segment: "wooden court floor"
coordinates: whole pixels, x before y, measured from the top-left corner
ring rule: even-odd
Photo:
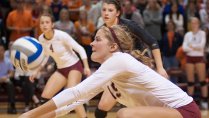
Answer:
[[[0,118],[18,118],[19,115],[23,112],[24,104],[21,102],[17,102],[16,106],[18,114],[12,115],[6,113],[7,107],[7,103],[1,103],[0,101]],[[108,112],[108,114],[106,118],[116,118],[116,112],[113,111],[116,111],[121,108],[120,105],[116,105],[113,109],[112,112]],[[88,118],[95,118],[94,115],[93,111],[96,109],[94,107],[90,107],[89,105],[87,113]],[[209,118],[209,110],[206,110],[202,111],[204,110],[201,111],[202,117],[203,118]],[[59,118],[77,118],[75,113],[71,113],[65,116]],[[91,103],[91,104],[95,104],[93,100]]]
[[[16,118],[21,114],[12,115],[4,114],[0,114],[0,118]],[[202,118],[209,118],[209,110],[207,111],[202,111]],[[107,118],[116,118],[116,112],[109,112]],[[75,114],[73,113],[62,117],[59,118],[77,118]],[[89,118],[94,118],[94,116],[93,112],[89,112],[87,113],[88,117]]]

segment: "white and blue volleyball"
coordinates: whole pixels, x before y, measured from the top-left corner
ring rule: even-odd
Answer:
[[[43,48],[39,41],[32,37],[26,36],[18,39],[13,43],[10,49],[11,50],[10,57],[11,61],[16,68],[19,68],[24,71],[28,71],[35,70],[40,66],[43,61],[45,56],[44,53]]]

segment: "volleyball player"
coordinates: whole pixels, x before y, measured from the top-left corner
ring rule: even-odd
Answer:
[[[48,113],[55,114],[54,110],[61,108],[66,105],[72,106],[70,104],[83,99],[90,99],[100,92],[106,89],[114,96],[116,101],[128,107],[120,109],[117,113],[117,118],[200,118],[200,112],[198,107],[191,97],[177,86],[171,82],[160,75],[149,67],[143,64],[144,63],[150,63],[149,59],[141,54],[139,50],[133,50],[133,40],[128,32],[118,25],[113,25],[115,26],[109,27],[104,26],[99,29],[95,37],[95,40],[91,43],[93,54],[92,52],[91,58],[92,60],[101,64],[97,71],[88,77],[83,81],[77,85],[71,88],[66,89],[54,97],[49,101],[41,106],[30,111],[20,116],[20,118],[27,118],[40,117],[47,118]]]
[[[58,30],[54,29],[53,17],[49,14],[44,14],[40,16],[40,29],[41,29],[43,33],[39,36],[39,40],[43,47],[46,55],[47,55],[51,56],[54,60],[57,66],[57,70],[52,74],[47,82],[45,87],[41,96],[42,100],[46,101],[50,99],[64,87],[67,88],[72,87],[76,85],[81,82],[82,76],[83,71],[85,75],[89,76],[91,73],[88,63],[87,56],[85,51],[83,47],[78,44],[72,37],[65,32]],[[75,110],[79,117],[81,118],[85,118],[86,114],[85,110],[83,106],[78,106]],[[29,78],[32,80],[33,82],[33,80],[37,74],[36,72],[34,75]],[[77,52],[80,56],[82,60],[83,64],[83,67],[81,61],[75,52]]]

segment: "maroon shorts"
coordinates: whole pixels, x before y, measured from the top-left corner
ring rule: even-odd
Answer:
[[[201,118],[201,115],[198,105],[193,101],[187,105],[177,108],[177,109],[181,114],[183,117],[184,118]]]
[[[186,62],[189,63],[195,64],[198,63],[205,63],[204,57],[200,56],[201,57],[196,57],[186,56]]]
[[[82,73],[83,73],[83,67],[81,61],[78,61],[77,63],[71,66],[64,68],[58,69],[56,70],[60,73],[65,77],[68,78],[68,75],[71,70],[76,70]]]

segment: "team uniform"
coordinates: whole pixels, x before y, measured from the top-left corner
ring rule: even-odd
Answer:
[[[92,74],[92,75],[76,86],[65,90],[53,98],[53,100],[58,108],[65,109],[69,108],[68,110],[74,108],[80,102],[84,102],[92,98],[100,92],[107,88],[115,99],[120,103],[128,107],[141,106],[151,106],[168,107],[177,109],[183,107],[193,102],[193,98],[189,96],[182,90],[174,84],[157,73],[153,70],[147,66],[138,61],[133,57],[126,53],[116,52],[100,66],[98,70]],[[135,74],[135,76],[128,79],[113,78],[117,73],[130,72]],[[68,104],[72,104],[66,107],[61,107]],[[198,113],[198,108],[196,108]]]
[[[80,61],[79,62],[79,58],[74,51],[74,50],[80,55],[81,59],[86,59],[87,57],[86,53],[83,47],[78,44],[73,38],[66,33],[62,31],[58,30],[54,30],[54,35],[52,39],[51,40],[47,40],[44,36],[44,34],[40,35],[39,40],[43,47],[46,55],[50,56],[53,58],[57,65],[58,71],[66,77],[69,74],[64,71],[68,69],[68,73],[71,69],[75,69],[78,70],[82,72],[82,65]]]
[[[185,36],[183,44],[183,49],[185,53],[186,51],[186,57],[187,63],[194,63],[192,64],[199,63],[204,63],[204,52],[206,41],[206,35],[204,31],[200,30],[195,34],[193,32],[189,32],[185,34]],[[201,50],[194,50],[189,47],[189,45],[191,45],[196,48],[198,48]]]

